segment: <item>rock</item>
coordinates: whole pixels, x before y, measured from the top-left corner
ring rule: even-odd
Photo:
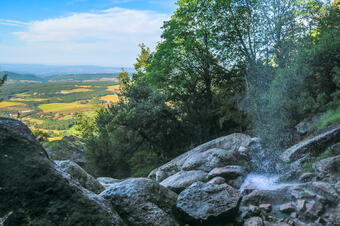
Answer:
[[[304,173],[299,177],[299,181],[304,182],[312,181],[312,180],[315,176],[315,174],[313,173]]]
[[[0,118],[0,182],[1,186],[0,193],[0,216],[2,217],[11,212],[6,221],[6,225],[49,225],[53,226],[62,225],[102,225],[106,226],[115,225],[124,225],[121,219],[118,215],[115,210],[110,208],[105,201],[93,193],[83,188],[76,183],[63,177],[60,172],[55,169],[55,165],[48,157],[44,149],[24,124],[17,120]]]
[[[257,205],[269,203],[273,205],[275,204],[279,204],[292,200],[292,195],[291,195],[289,190],[282,188],[284,189],[270,190],[255,190],[251,192],[251,193],[243,197],[241,206],[247,206],[251,204],[253,205]]]
[[[203,144],[181,155],[151,172],[148,177],[157,181],[162,181],[168,177],[173,175],[182,170],[185,162],[186,164],[186,168],[189,169],[198,169],[198,168],[207,170],[209,172],[211,169],[226,165],[214,165],[208,162],[208,159],[199,159],[202,158],[212,158],[216,160],[220,159],[218,154],[221,154],[223,158],[221,162],[223,162],[225,158],[229,156],[230,159],[234,159],[234,155],[239,156],[238,149],[242,146],[247,147],[252,141],[250,137],[244,134],[236,133],[230,135],[219,138]],[[203,153],[214,148],[217,149],[214,156],[209,156]],[[239,162],[243,159],[238,156],[237,161]],[[218,149],[226,150],[224,152]],[[215,151],[210,151],[211,154]],[[235,164],[235,161],[230,164]],[[210,167],[210,170],[206,169]]]
[[[100,177],[98,178],[97,179],[97,180],[100,184],[106,188],[107,188],[112,185],[118,183],[122,181],[123,180],[117,179],[116,179],[108,177]]]
[[[241,176],[245,176],[246,172],[242,166],[232,165],[228,165],[230,166],[227,166],[219,168],[215,168],[209,172],[208,177],[208,179],[219,176],[219,177],[223,177],[227,181],[235,179]]]
[[[340,155],[340,142],[337,143],[331,146],[331,148],[332,152],[336,155]]]
[[[177,201],[177,206],[180,210],[184,212],[193,218],[191,223],[201,222],[205,225],[219,225],[220,223],[224,223],[224,226],[228,222],[232,221],[236,216],[238,212],[241,196],[237,190],[226,184],[217,185],[215,184],[209,184],[201,182],[196,182],[186,189],[179,194]]]
[[[306,208],[306,201],[301,199],[300,199],[296,201],[296,210],[299,212],[303,212]]]
[[[338,156],[326,158],[319,161],[315,162],[313,166],[314,168],[320,175],[322,177],[327,174],[329,174],[340,173],[340,155],[338,155]]]
[[[340,200],[340,195],[337,191],[334,185],[324,182],[317,181],[319,182],[313,182],[310,187],[310,189],[323,197],[329,202],[332,203],[338,203]]]
[[[291,213],[295,211],[295,207],[292,202],[288,202],[290,203],[287,203],[280,205],[280,211],[284,213]]]
[[[295,212],[292,212],[290,215],[291,218],[297,218],[298,216],[299,215]]]
[[[177,194],[159,184],[153,180],[142,178],[131,178],[118,183],[114,184],[100,194],[101,197],[109,201],[114,209],[117,209],[119,213],[127,223],[129,225],[152,226],[157,226],[161,225],[168,226],[175,226],[180,224],[176,219],[178,215],[175,208],[176,206]]]
[[[285,151],[283,152],[281,156],[283,160],[287,162],[291,162],[293,161],[301,158],[307,153],[311,154],[312,156],[316,156],[323,152],[328,146],[340,140],[340,125],[336,125],[338,126],[332,128],[327,131],[312,138],[303,141],[291,147]]]
[[[321,120],[324,114],[322,113],[318,113],[320,114],[317,114],[312,117],[305,119],[301,122],[295,126],[296,130],[300,135],[304,135],[312,131],[312,130]]]
[[[270,204],[261,204],[259,207],[262,211],[267,212],[271,212],[272,210],[272,205]]]
[[[48,143],[44,144],[44,146],[50,158],[54,160],[70,160],[77,163],[79,165],[83,167],[86,163],[87,162],[84,153],[86,149],[86,147],[82,139],[72,135],[70,136],[66,136],[64,137],[60,140],[52,141]]]
[[[167,178],[160,183],[162,185],[178,193],[188,187],[195,182],[201,181],[206,182],[207,180],[207,173],[203,171],[199,170],[194,170],[190,171],[181,171]]]
[[[259,217],[252,217],[250,218],[245,220],[244,225],[245,226],[264,226],[264,224],[263,220]]]
[[[305,216],[310,219],[313,220],[317,219],[319,217],[323,210],[323,206],[322,203],[317,200],[313,201],[312,202],[309,206],[308,206],[306,211],[305,212]]]
[[[218,184],[222,184],[225,183],[225,179],[221,177],[215,177],[213,178],[206,183]]]
[[[74,162],[69,160],[64,160],[66,161],[54,161],[56,165],[56,168],[64,173],[68,174],[69,175],[62,174],[67,177],[70,176],[72,180],[76,181],[83,187],[97,194],[101,193],[104,189],[104,186],[99,183],[95,178],[90,175],[78,165]]]
[[[183,163],[182,168],[184,170],[202,170],[206,172],[208,172],[217,167],[220,167],[237,163],[242,163],[242,159],[238,159],[236,153],[238,153],[234,150],[227,150],[219,148],[213,148],[201,153],[196,153],[194,154]]]

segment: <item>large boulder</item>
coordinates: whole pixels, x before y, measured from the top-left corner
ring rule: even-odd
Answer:
[[[178,216],[176,209],[177,194],[159,184],[153,180],[142,178],[130,178],[119,183],[113,184],[106,190],[99,195],[109,201],[112,205],[129,225],[150,226],[175,226],[180,224],[176,219]]]
[[[106,188],[107,188],[114,184],[118,183],[122,181],[121,179],[117,179],[108,177],[101,177],[97,178],[97,180],[100,184]]]
[[[99,183],[95,178],[90,175],[77,164],[74,162],[69,160],[66,160],[62,161],[54,161],[56,165],[56,168],[62,172],[65,177],[69,177],[73,180],[78,182],[81,186],[97,194],[101,193],[104,189],[104,186]]]
[[[316,156],[322,153],[328,146],[337,142],[340,141],[340,125],[336,125],[338,126],[332,127],[327,131],[320,134],[312,138],[307,139],[291,147],[282,153],[282,159],[287,162],[291,162],[298,159],[302,158],[304,155],[308,153],[313,156]]]
[[[155,180],[159,182],[162,181],[168,177],[173,175],[182,170],[202,170],[208,172],[214,168],[224,166],[230,164],[234,165],[240,164],[238,165],[246,164],[246,162],[239,153],[238,150],[241,146],[247,147],[252,141],[250,137],[244,134],[235,133],[230,135],[216,139],[201,145],[181,155],[151,172],[148,177]]]
[[[194,170],[190,171],[181,171],[167,178],[160,183],[162,185],[172,190],[177,193],[181,192],[183,190],[188,187],[195,182],[201,181],[206,182],[208,178],[207,177],[208,174],[206,172],[199,170]]]
[[[191,217],[191,223],[195,225],[202,221],[202,225],[224,225],[229,222],[233,221],[237,215],[241,198],[240,193],[235,189],[227,184],[216,184],[210,183],[196,182],[186,189],[179,194],[177,202],[177,207],[182,211],[187,214]]]
[[[22,225],[88,225],[125,225],[116,212],[107,205],[106,201],[93,193],[83,188],[73,181],[66,178],[56,169],[54,164],[48,157],[44,149],[34,137],[30,130],[23,123],[12,119],[0,118],[0,213],[0,217],[8,216],[3,225],[19,226]]]
[[[86,147],[82,139],[78,137],[74,136],[70,135],[72,136],[66,136],[64,137],[60,140],[52,141],[44,144],[44,146],[50,158],[54,160],[70,160],[77,163],[79,165],[83,167],[86,163],[87,162],[84,153],[86,149]]]
[[[328,158],[315,162],[313,166],[316,171],[321,175],[319,176],[324,176],[331,173],[332,174],[340,173],[340,155],[337,156]]]

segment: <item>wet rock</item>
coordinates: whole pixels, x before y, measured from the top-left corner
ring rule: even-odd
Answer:
[[[267,212],[271,212],[272,210],[272,205],[270,204],[261,204],[259,207],[262,211]]]
[[[331,146],[331,148],[332,152],[336,155],[340,155],[340,142],[337,143]]]
[[[258,217],[252,217],[250,218],[245,220],[244,225],[245,226],[264,226],[264,222],[263,222],[262,218]]]
[[[308,182],[313,180],[314,177],[315,179],[315,174],[313,173],[304,173],[299,177],[299,181],[304,182]]]
[[[242,206],[247,206],[251,204],[253,205],[257,205],[269,203],[274,204],[279,204],[292,200],[292,197],[290,193],[291,192],[286,189],[279,189],[275,190],[255,190],[253,191],[249,194],[243,197],[242,202]]]
[[[295,207],[292,202],[288,202],[290,203],[287,203],[280,205],[280,211],[284,213],[288,213],[287,214],[291,213],[295,211]]]
[[[221,177],[215,177],[213,178],[206,183],[218,184],[222,184],[225,183],[225,179]]]
[[[0,216],[2,217],[11,212],[13,213],[6,220],[6,225],[40,225],[49,225],[53,226],[62,225],[101,225],[105,226],[118,225],[124,225],[121,219],[116,212],[107,205],[105,201],[93,193],[83,188],[71,179],[63,177],[60,172],[55,169],[55,165],[48,157],[45,151],[26,126],[17,120],[0,118],[0,182],[1,186],[0,193]],[[30,222],[26,222],[28,218]]]
[[[281,156],[283,160],[287,162],[291,162],[293,161],[301,158],[307,153],[311,154],[312,156],[316,156],[320,154],[330,145],[340,140],[340,125],[335,126],[337,127],[333,127],[327,131],[312,138],[303,141],[295,145],[283,152]]]
[[[207,173],[203,171],[199,170],[194,170],[190,171],[181,171],[167,178],[160,183],[162,185],[178,193],[180,192],[194,183],[200,181],[206,182],[207,180]]]
[[[312,130],[321,120],[323,115],[325,115],[322,113],[318,113],[320,114],[317,114],[312,117],[305,119],[295,126],[296,130],[300,135],[304,135],[312,131]]]
[[[305,211],[306,207],[306,200],[304,200],[300,199],[296,201],[296,209],[298,212],[302,212]]]
[[[310,219],[313,220],[317,219],[319,217],[323,210],[323,206],[322,203],[317,200],[313,201],[312,202],[312,203],[308,205],[306,210],[305,212],[305,216]]]
[[[64,173],[68,174],[69,175],[62,174],[67,177],[70,176],[72,180],[76,181],[83,187],[97,194],[98,194],[104,190],[104,186],[101,185],[95,178],[90,175],[77,164],[75,162],[68,160],[64,160],[66,161],[54,161],[56,165],[56,168]]]
[[[298,216],[299,215],[295,212],[292,212],[290,215],[291,218],[297,218]]]
[[[323,182],[313,182],[310,187],[312,190],[318,194],[323,197],[329,202],[334,203],[338,203],[340,199],[340,195],[335,188],[335,186],[329,183]]]
[[[322,177],[328,174],[340,173],[340,155],[337,156],[328,158],[315,162],[313,166],[317,173]]]
[[[184,212],[193,218],[191,223],[204,222],[203,225],[217,225],[222,222],[225,223],[232,221],[237,215],[241,198],[241,196],[237,190],[226,184],[217,185],[215,184],[208,184],[201,182],[196,182],[186,189],[179,194],[177,202],[177,207]]]
[[[213,165],[212,162],[208,163],[208,158],[218,160],[217,162],[222,164],[225,160],[230,159],[234,159],[234,155],[236,156],[240,156],[236,158],[239,163],[243,162],[242,158],[237,150],[242,146],[247,147],[251,143],[251,139],[248,135],[237,133],[235,133],[230,135],[219,138],[203,144],[181,155],[151,172],[148,177],[157,181],[162,181],[168,177],[175,174],[183,169],[184,163],[186,163],[186,169],[203,169],[208,172],[214,168],[224,166],[229,164],[219,165]],[[209,149],[211,154],[215,152],[210,150],[216,148],[217,150],[213,157],[203,153],[206,153]],[[225,150],[224,152],[217,149],[222,149]],[[235,161],[230,164],[234,165]]]
[[[235,179],[241,176],[245,176],[246,172],[244,168],[241,166],[234,165],[230,165],[228,166],[217,168],[215,168],[209,172],[208,177],[210,179],[217,176],[222,177],[228,181],[231,180]]]
[[[131,178],[113,185],[100,194],[101,197],[109,201],[113,208],[117,209],[120,215],[129,225],[152,226],[157,226],[161,225],[168,226],[175,226],[179,224],[176,218],[178,215],[175,209],[177,197],[177,194],[153,181],[153,180],[141,178]]]
[[[118,183],[122,181],[123,180],[117,179],[116,179],[108,177],[100,177],[98,178],[97,179],[97,180],[100,184],[106,188],[107,188],[112,185]]]

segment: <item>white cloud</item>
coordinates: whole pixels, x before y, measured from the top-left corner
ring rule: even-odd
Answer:
[[[20,46],[16,45],[11,46],[1,45],[0,51],[7,51],[6,62],[16,60],[21,62],[36,63],[63,64],[85,64],[115,66],[132,66],[138,53],[138,44],[142,42],[153,48],[160,39],[161,32],[160,28],[165,20],[169,19],[169,15],[161,14],[156,12],[126,9],[116,7],[93,13],[76,13],[69,16],[32,22],[27,24],[24,30],[12,33],[22,40]],[[3,59],[0,55],[0,61]]]
[[[0,25],[13,26],[17,27],[26,26],[27,24],[27,23],[19,21],[13,20],[0,19]]]

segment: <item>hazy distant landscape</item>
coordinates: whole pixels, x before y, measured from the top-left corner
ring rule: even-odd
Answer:
[[[68,131],[75,123],[75,117],[77,113],[86,112],[91,108],[90,103],[93,98],[97,98],[97,101],[105,105],[111,102],[118,102],[118,97],[115,92],[118,88],[117,81],[117,73],[79,74],[54,75],[42,77],[31,74],[20,74],[12,72],[2,71],[1,75],[7,74],[8,78],[7,82],[2,88],[1,97],[3,101],[0,104],[0,116],[18,118],[29,126],[33,130],[40,130],[49,134],[50,140],[61,139],[63,135],[68,135]]]

